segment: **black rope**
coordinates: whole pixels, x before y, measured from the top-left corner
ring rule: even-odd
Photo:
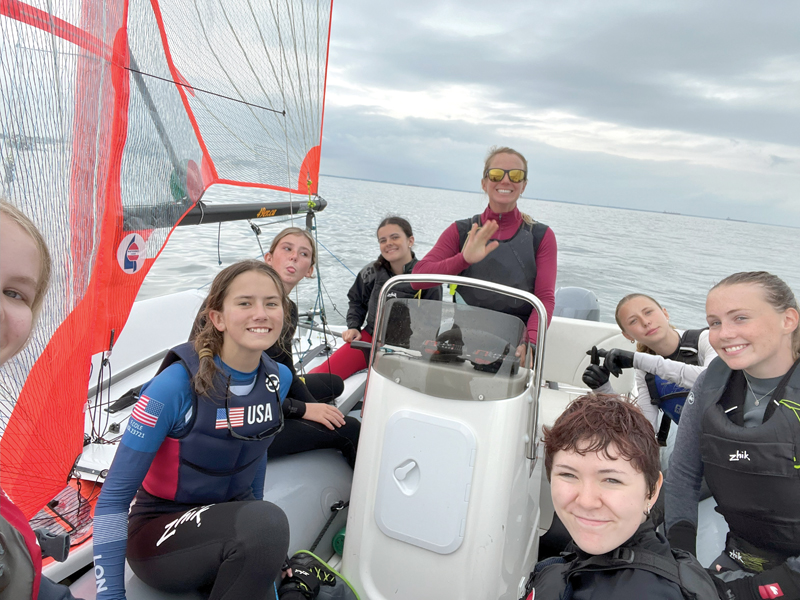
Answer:
[[[330,507],[331,515],[310,548],[309,550],[312,554],[339,512],[349,506],[349,500],[347,501],[341,501],[337,502]]]
[[[177,85],[187,88],[191,90],[208,94],[242,104],[272,112],[286,116],[286,111],[266,107],[241,100],[192,86],[187,83],[178,82],[173,80],[137,70],[130,67],[124,67],[126,70]]]

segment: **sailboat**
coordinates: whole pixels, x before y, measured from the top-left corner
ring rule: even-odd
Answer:
[[[4,164],[3,194],[33,217],[51,245],[57,280],[44,309],[45,316],[27,351],[3,371],[0,406],[0,483],[30,518],[43,510],[69,529],[104,477],[129,412],[108,413],[109,404],[153,375],[166,350],[186,339],[203,292],[186,292],[134,303],[139,286],[176,226],[238,218],[260,218],[301,213],[312,215],[326,206],[317,194],[331,4],[304,0],[258,5],[246,0],[194,4],[188,8],[157,0],[76,1],[44,9],[16,0],[0,1],[3,37],[0,99]],[[584,391],[579,377],[589,360],[583,350],[594,345],[610,348],[624,343],[616,326],[557,317],[547,332],[542,327],[534,368],[515,362],[508,343],[520,337],[519,324],[480,308],[390,300],[384,288],[369,372],[348,383],[347,398],[355,398],[367,378],[362,434],[355,474],[336,453],[319,451],[269,462],[266,496],[288,512],[294,550],[309,545],[330,516],[332,506],[351,500],[340,569],[365,599],[439,597],[516,599],[536,559],[539,537],[553,517],[537,441],[542,425],[553,421],[571,398]],[[286,193],[286,202],[232,207],[206,203],[206,192],[216,185]],[[129,599],[176,598],[148,588],[129,574]],[[65,569],[84,568],[91,563],[91,537],[83,539]],[[90,598],[101,575],[90,571],[74,584],[74,595]],[[459,324],[461,343],[448,349],[437,342],[440,332]],[[538,299],[517,290],[492,288],[529,303],[543,316]],[[325,548],[346,517],[341,511],[318,547]],[[484,286],[482,282],[448,277],[430,283]],[[74,514],[61,499],[69,479],[68,497],[79,498]],[[70,575],[56,563],[45,571],[56,580]],[[632,376],[613,382],[620,393],[633,389]]]

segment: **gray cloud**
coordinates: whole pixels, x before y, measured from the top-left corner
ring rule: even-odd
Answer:
[[[800,5],[786,1],[763,4],[748,2],[505,2],[435,2],[373,3],[355,0],[334,5],[329,86],[322,168],[325,173],[477,191],[480,166],[487,147],[498,142],[521,148],[540,174],[536,195],[555,199],[719,215],[730,209],[755,220],[800,224],[800,126],[800,41],[795,28],[800,19]],[[534,126],[546,111],[555,111],[588,121],[639,132],[714,138],[704,165],[672,155],[654,156],[650,140],[647,153],[638,153],[611,138],[602,149],[578,147],[540,135],[514,134],[513,129]],[[449,85],[479,90],[485,100],[505,103],[489,124],[425,113],[395,119],[383,104],[336,105],[343,89],[433,93]],[[602,141],[606,132],[592,134]],[[737,161],[751,160],[743,169]]]

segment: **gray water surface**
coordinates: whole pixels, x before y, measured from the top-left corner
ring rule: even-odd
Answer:
[[[672,323],[681,328],[705,326],[705,295],[715,282],[737,271],[767,270],[781,277],[800,294],[800,262],[796,248],[800,233],[797,229],[732,221],[525,199],[519,201],[520,209],[553,228],[559,247],[558,286],[580,286],[594,290],[601,302],[601,321],[612,322],[617,300],[634,291],[653,295],[669,311]],[[346,294],[355,277],[341,263],[355,273],[379,254],[375,231],[380,220],[389,213],[407,217],[414,228],[417,255],[421,257],[433,246],[441,232],[456,219],[468,217],[485,209],[486,197],[481,193],[461,192],[329,177],[320,177],[320,193],[330,204],[317,218],[320,259],[324,301],[330,322],[343,325],[347,306]],[[206,285],[221,268],[240,258],[257,257],[261,254],[255,234],[245,222],[177,228],[147,278],[138,298],[147,298]],[[299,284],[295,298],[303,311],[315,304],[318,285],[316,279]],[[274,234],[292,223],[277,223],[264,219],[257,221],[262,230],[261,241],[266,251]],[[223,200],[253,201],[252,192],[238,190],[227,194]],[[214,201],[214,190],[209,191],[204,200]],[[218,234],[222,267],[218,265]],[[535,179],[527,190],[535,194]],[[294,221],[304,227],[304,216]],[[286,195],[275,195],[285,201]]]

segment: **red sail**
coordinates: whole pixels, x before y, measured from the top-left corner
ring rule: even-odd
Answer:
[[[264,188],[309,196],[317,191],[331,3],[308,0],[291,0],[279,9],[242,0],[211,3],[116,0],[43,3],[41,7],[15,0],[0,0],[0,23],[4,44],[0,51],[0,193],[27,213],[44,233],[54,259],[54,281],[37,328],[27,349],[1,369],[0,385],[0,483],[29,518],[63,488],[84,441],[84,418],[92,355],[109,350],[122,331],[139,288],[175,226],[212,184]]]

